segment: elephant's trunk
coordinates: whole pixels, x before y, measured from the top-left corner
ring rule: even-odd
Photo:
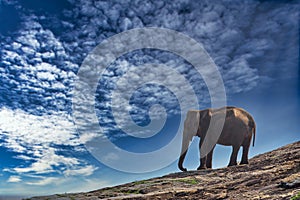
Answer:
[[[187,169],[183,167],[183,164],[185,157],[186,156],[190,141],[187,137],[185,137],[186,135],[184,134],[182,142],[182,148],[180,157],[178,163],[178,168],[182,171],[187,171]]]
[[[179,160],[178,164],[178,168],[182,171],[187,171],[187,169],[183,167],[183,162],[185,158],[187,151],[185,151],[185,152],[181,154]]]
[[[187,169],[183,167],[183,163],[190,143],[190,141],[192,141],[193,136],[195,136],[197,134],[199,126],[200,115],[199,111],[191,110],[192,111],[188,111],[186,118],[184,122],[183,137],[182,141],[182,145],[181,154],[178,162],[178,166],[181,171],[187,171]]]

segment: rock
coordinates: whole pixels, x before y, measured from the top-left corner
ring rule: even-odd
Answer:
[[[284,181],[280,182],[279,187],[281,187],[287,189],[295,188],[300,187],[300,179],[298,179],[292,182],[282,182]]]

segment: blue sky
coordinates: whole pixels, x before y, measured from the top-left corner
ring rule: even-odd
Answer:
[[[300,99],[299,34],[299,1],[221,1],[197,2],[185,0],[170,3],[159,1],[152,2],[126,1],[95,1],[55,0],[39,1],[35,0],[19,1],[0,0],[0,7],[0,143],[0,195],[36,195],[54,193],[87,191],[103,187],[166,174],[178,171],[176,162],[160,170],[148,173],[134,174],[117,171],[106,166],[95,159],[86,149],[79,137],[72,116],[72,91],[78,70],[86,55],[103,40],[120,32],[134,28],[151,27],[168,28],[186,34],[202,44],[216,64],[222,76],[226,91],[228,105],[234,105],[247,109],[257,121],[257,134],[255,147],[250,149],[250,157],[299,140]],[[161,63],[169,66],[181,73],[192,85],[202,108],[210,106],[209,94],[203,80],[190,64],[172,53],[149,49],[131,52],[119,58],[112,64],[99,82],[95,98],[97,116],[106,136],[110,138],[119,148],[134,152],[146,152],[156,150],[165,145],[176,132],[180,119],[178,101],[170,89],[157,85],[145,85],[133,93],[130,100],[130,112],[132,120],[139,125],[147,125],[150,119],[148,113],[151,106],[158,103],[166,109],[168,116],[165,126],[156,136],[146,139],[128,137],[117,128],[111,110],[111,94],[118,80],[130,69],[146,63]],[[227,165],[231,148],[218,146],[214,155],[213,167],[222,167]],[[195,138],[188,153],[185,163],[188,169],[196,169],[198,164],[198,143],[199,139]],[[150,70],[150,75],[161,78],[176,88],[181,87],[174,77],[166,78]],[[123,104],[119,103],[120,111],[124,111]],[[180,88],[183,96],[185,90]],[[134,77],[142,77],[137,73]]]

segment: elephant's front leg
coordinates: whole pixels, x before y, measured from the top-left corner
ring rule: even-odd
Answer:
[[[202,158],[200,156],[200,166],[196,169],[198,170],[202,169],[206,169],[207,156],[206,156]],[[201,151],[201,147],[204,140],[205,139],[201,137],[200,139],[199,146],[199,153]],[[201,156],[201,153],[200,154]]]
[[[215,146],[213,148],[207,156],[206,163],[206,167],[211,169],[212,167],[212,161],[213,153]]]
[[[197,170],[206,169],[207,156],[206,156],[202,158],[200,158],[200,165],[197,169]]]

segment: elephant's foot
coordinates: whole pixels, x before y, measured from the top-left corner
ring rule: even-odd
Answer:
[[[207,169],[206,166],[200,166],[196,169],[198,170],[202,170]]]
[[[179,168],[182,172],[186,172],[187,170],[187,169],[183,167],[179,167]]]
[[[244,165],[245,164],[249,164],[248,160],[242,160],[240,164]]]
[[[237,162],[232,162],[234,163],[230,163],[229,162],[228,167],[232,166],[236,166],[237,164]]]
[[[207,169],[212,169],[212,166],[206,166]]]

